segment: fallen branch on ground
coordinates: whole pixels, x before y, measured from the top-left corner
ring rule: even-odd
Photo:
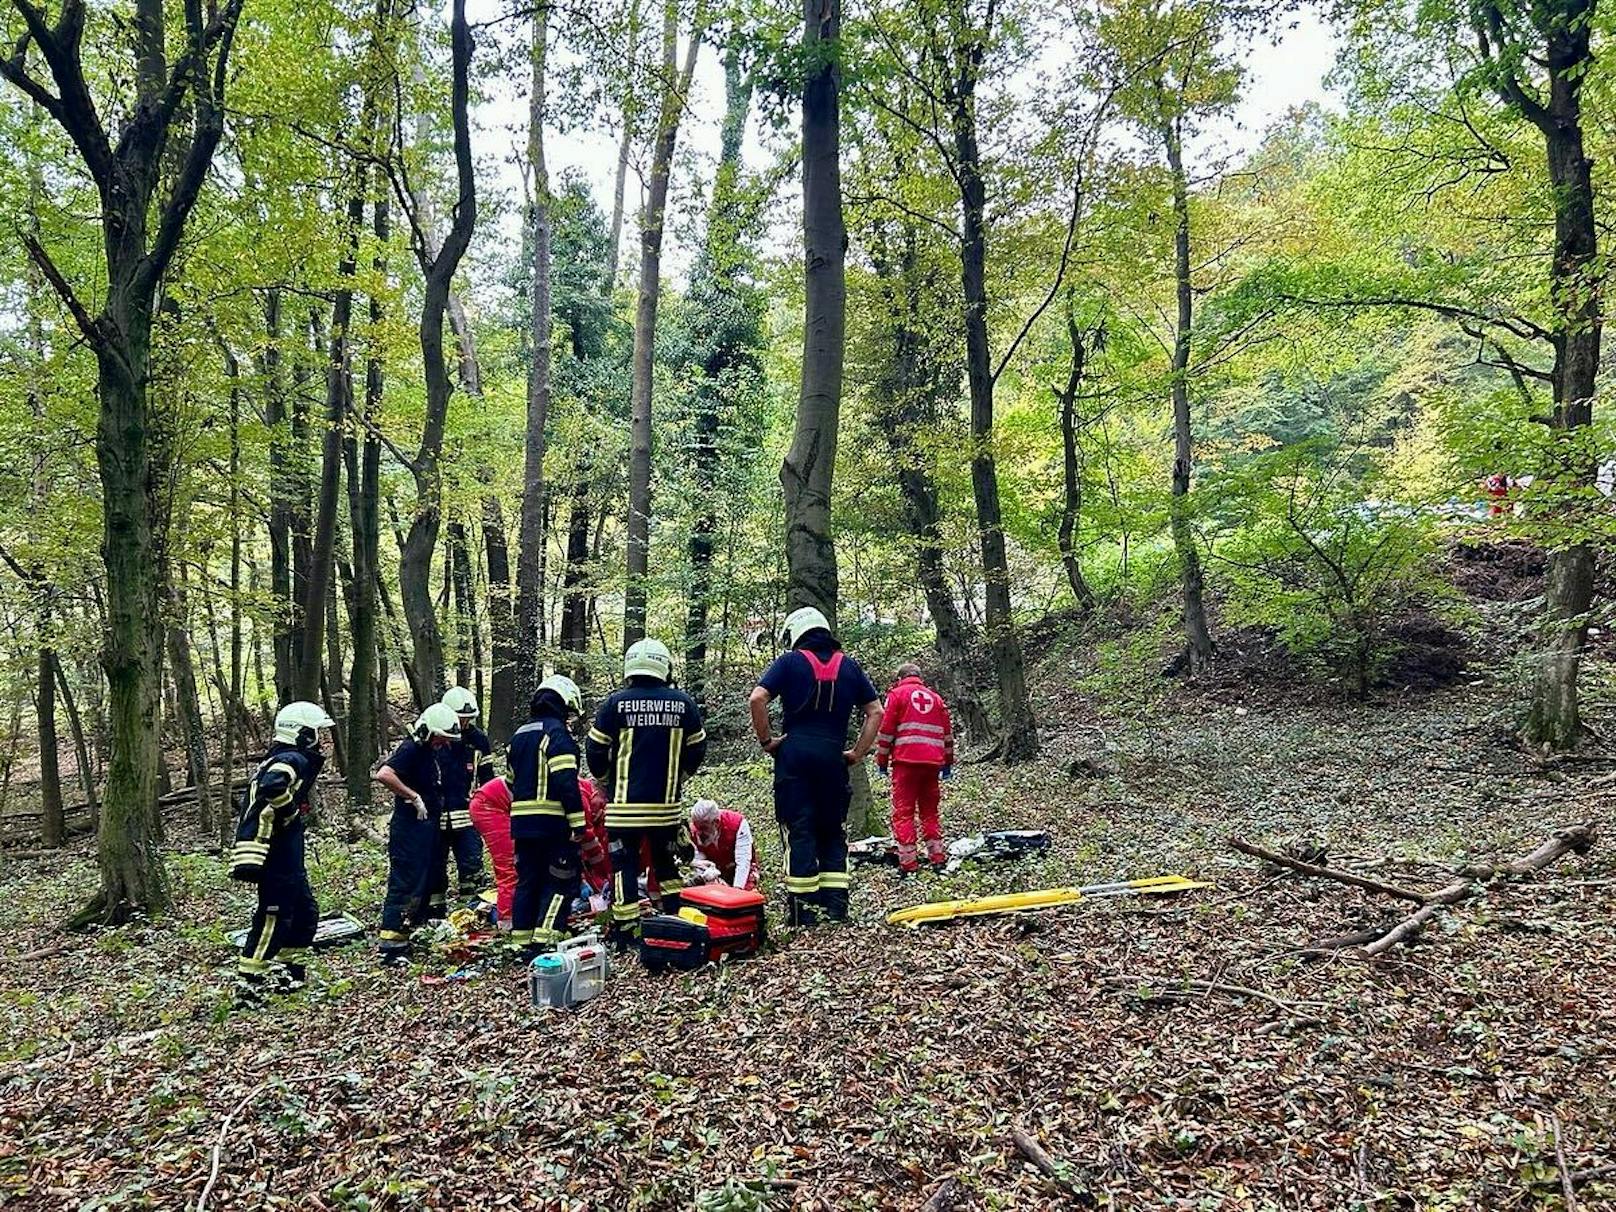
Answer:
[[[1563,1144],[1563,1127],[1556,1113],[1551,1112],[1551,1122],[1554,1135],[1555,1156],[1559,1173],[1566,1212],[1578,1212],[1578,1205],[1574,1192],[1574,1185],[1566,1160]]]
[[[1371,891],[1423,904],[1426,900],[1425,894],[1400,886],[1388,884],[1350,872],[1309,863],[1274,852],[1236,838],[1230,838],[1228,844],[1233,848],[1250,856],[1309,875],[1330,879]]]
[[[1597,838],[1592,821],[1561,829],[1526,856],[1503,864],[1476,864],[1462,869],[1463,878],[1439,890],[1423,895],[1423,906],[1374,940],[1362,942],[1359,934],[1306,948],[1310,952],[1361,946],[1364,956],[1377,956],[1416,936],[1445,909],[1481,894],[1492,881],[1533,874],[1544,869],[1568,853],[1585,854]]]
[[[1076,1190],[1063,1168],[1039,1143],[1036,1139],[1019,1127],[1012,1127],[1011,1136],[1016,1147],[1023,1156],[1060,1189],[1075,1194]]]

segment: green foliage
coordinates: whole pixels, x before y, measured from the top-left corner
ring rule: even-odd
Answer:
[[[1230,569],[1226,617],[1232,622],[1273,628],[1283,646],[1305,666],[1321,669],[1342,680],[1358,697],[1368,693],[1393,651],[1387,627],[1413,609],[1429,607],[1441,598],[1442,584],[1432,565],[1436,547],[1434,520],[1410,506],[1375,495],[1378,477],[1352,477],[1353,452],[1317,440],[1259,458],[1237,479],[1225,484],[1245,523],[1218,551],[1219,561]]]

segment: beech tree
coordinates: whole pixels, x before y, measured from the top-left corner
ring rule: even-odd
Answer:
[[[109,687],[110,758],[98,837],[101,888],[76,921],[122,922],[135,910],[156,914],[170,903],[156,795],[159,760],[157,728],[162,663],[165,514],[163,451],[153,446],[155,406],[148,394],[154,305],[164,274],[176,253],[224,129],[226,81],[241,0],[205,12],[201,0],[185,0],[182,45],[171,62],[164,0],[137,0],[127,48],[132,96],[109,89],[96,99],[83,52],[89,12],[82,0],[65,0],[53,21],[29,0],[9,0],[24,26],[0,74],[51,117],[69,137],[99,197],[106,291],[98,312],[89,311],[90,290],[69,281],[40,239],[23,236],[30,255],[67,308],[96,359],[100,412],[96,443],[104,510],[103,556],[109,621],[101,655]],[[102,115],[118,117],[115,138]]]

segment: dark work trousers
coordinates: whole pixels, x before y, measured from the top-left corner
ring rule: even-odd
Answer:
[[[511,942],[520,946],[560,942],[567,936],[570,908],[578,893],[581,877],[581,864],[578,845],[573,841],[564,820],[556,818],[554,831],[547,831],[541,836],[513,837],[517,882],[513,900]]]
[[[782,830],[789,920],[793,925],[810,925],[821,919],[846,920],[848,910],[849,881],[845,824],[851,801],[851,784],[841,745],[833,738],[789,733],[775,757],[774,778],[775,816]]]
[[[484,846],[480,833],[474,825],[448,831],[444,856],[445,866],[452,855],[457,875],[457,900],[464,902],[480,896],[489,889],[483,866]],[[447,889],[447,870],[445,870],[444,884]]]
[[[389,867],[387,889],[382,912],[380,946],[382,951],[401,951],[407,948],[410,930],[419,924],[444,917],[447,840],[435,815],[424,821],[418,819],[414,807],[396,806],[389,827],[388,845]]]
[[[300,827],[296,832],[273,843],[258,880],[258,900],[238,962],[238,973],[252,981],[264,977],[272,961],[282,961],[293,978],[303,979],[306,950],[312,942],[319,922],[319,910],[306,873],[303,832]]]
[[[636,828],[608,828],[608,850],[613,872],[612,932],[617,937],[633,937],[639,931],[641,887],[639,879],[643,854],[649,850],[651,869],[655,877],[663,914],[677,914],[681,907],[681,895],[684,886],[676,854],[680,825],[667,825]]]

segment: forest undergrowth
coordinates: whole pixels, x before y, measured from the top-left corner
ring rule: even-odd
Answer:
[[[1522,856],[1563,824],[1607,820],[1614,756],[1596,746],[1571,760],[1542,763],[1512,745],[1502,694],[1482,684],[1382,704],[1306,707],[1191,689],[1104,714],[1073,691],[1037,765],[966,767],[944,800],[948,835],[1010,825],[1049,829],[1055,845],[1035,860],[901,883],[889,868],[858,871],[851,927],[776,938],[764,957],[683,977],[651,978],[632,961],[618,966],[604,996],[574,1014],[531,1012],[515,971],[441,985],[377,967],[368,946],[321,954],[312,987],[254,1012],[231,1011],[227,930],[246,920],[249,902],[202,843],[174,858],[175,917],[83,938],[55,932],[95,876],[87,848],[7,862],[0,903],[7,955],[0,979],[0,1202],[47,1208],[206,1207],[905,1208],[1554,1208],[1571,1180],[1582,1209],[1616,1196],[1616,1098],[1608,1077],[1616,1045],[1616,868],[1607,843],[1444,913],[1414,944],[1369,961],[1348,950],[1306,959],[1296,948],[1402,918],[1410,907],[1352,887],[1270,871],[1226,846],[1230,836],[1315,853],[1389,882],[1433,890],[1470,860]],[[922,899],[1174,872],[1217,883],[1177,900],[1096,901],[1036,915],[909,931],[881,924],[885,912]],[[375,921],[385,865],[378,849],[319,839],[312,868],[323,906]],[[767,821],[767,772],[755,763],[704,773],[696,787]],[[764,828],[765,873],[779,876],[775,845]]]

